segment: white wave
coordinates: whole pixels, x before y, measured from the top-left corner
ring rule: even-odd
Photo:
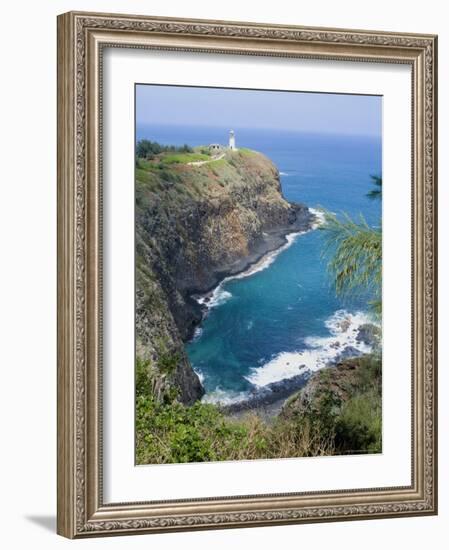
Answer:
[[[290,176],[291,174],[284,172],[281,171],[278,173],[282,176]]]
[[[362,353],[370,353],[371,347],[357,340],[358,330],[360,326],[366,323],[373,323],[372,319],[366,314],[362,312],[350,313],[345,310],[338,310],[330,318],[326,320],[325,324],[331,335],[326,337],[308,337],[304,341],[308,349],[292,352],[281,352],[261,367],[253,368],[251,373],[246,377],[248,381],[259,387],[288,378],[290,378],[307,371],[316,371],[326,366],[338,357],[346,348],[351,347]]]
[[[232,294],[228,291],[223,289],[220,283],[212,292],[198,298],[197,297],[197,302],[201,305],[205,305],[209,309],[216,307],[223,304],[232,298]]]
[[[194,369],[194,370],[198,377],[202,385],[204,383],[205,377],[203,373],[201,371]]]
[[[200,327],[196,327],[194,331],[194,332],[192,340],[196,340],[200,338],[203,332],[203,329]]]
[[[368,323],[372,324],[376,324],[372,316],[365,312],[359,311],[355,313],[350,313],[343,309],[337,311],[325,321],[325,325],[330,331],[332,335],[336,335],[350,332],[357,333],[360,326]]]
[[[218,387],[214,391],[206,393],[203,397],[201,401],[204,403],[210,403],[215,404],[228,405],[236,403],[248,399],[250,394],[247,392],[240,392],[226,391]]]
[[[312,229],[315,229],[320,226],[324,224],[326,220],[325,213],[321,210],[320,210],[313,208],[309,208],[309,211],[315,216],[316,220],[312,225]]]
[[[286,235],[286,242],[282,246],[277,249],[273,251],[268,253],[264,256],[257,262],[248,267],[248,269],[238,274],[227,277],[225,280],[242,279],[253,275],[268,268],[274,262],[278,255],[291,246],[296,240],[298,236],[304,233],[304,232],[296,232]]]
[[[223,279],[213,291],[202,296],[196,298],[198,303],[205,306],[209,309],[221,305],[230,299],[233,295],[228,291],[223,289],[224,284],[232,280],[242,279],[253,275],[268,268],[275,260],[279,254],[291,246],[299,235],[303,234],[305,232],[297,232],[286,235],[286,243],[275,250],[264,255],[261,259],[250,266],[244,271],[234,275],[231,275]]]

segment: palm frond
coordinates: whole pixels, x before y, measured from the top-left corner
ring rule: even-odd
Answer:
[[[382,176],[376,175],[371,175],[370,177],[372,181],[372,182],[376,187],[367,193],[366,196],[371,199],[380,199],[382,196]]]
[[[327,267],[334,277],[336,292],[341,294],[370,290],[374,296],[373,309],[380,310],[380,303],[382,276],[382,229],[369,226],[369,225],[361,214],[359,220],[355,221],[346,214],[342,215],[342,221],[333,214],[325,212],[326,222],[319,228],[327,234],[323,251],[323,255],[332,255]]]

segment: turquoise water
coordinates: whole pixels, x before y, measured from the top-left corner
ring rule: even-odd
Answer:
[[[363,351],[363,346],[355,340],[357,326],[367,321],[367,296],[347,299],[336,298],[326,266],[326,259],[322,258],[323,233],[316,229],[293,238],[291,243],[276,255],[265,259],[252,274],[223,282],[216,290],[210,307],[193,341],[186,346],[191,363],[200,376],[206,389],[206,400],[228,402],[240,399],[256,388],[272,382],[293,376],[305,369],[313,370],[322,366],[348,344]],[[338,214],[344,211],[353,216],[363,215],[370,224],[378,225],[381,214],[381,204],[366,197],[366,193],[372,188],[370,174],[381,174],[381,138],[326,135],[312,135],[235,128],[237,144],[260,151],[272,159],[280,171],[283,193],[287,200],[302,202],[313,208],[322,207]],[[215,142],[226,143],[228,130],[216,128],[178,128],[166,126],[161,128],[137,127],[137,138],[144,137],[166,143],[194,145]]]

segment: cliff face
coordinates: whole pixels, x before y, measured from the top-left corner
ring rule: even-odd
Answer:
[[[158,387],[170,386],[177,389],[180,401],[188,404],[201,397],[203,389],[184,352],[183,342],[191,336],[194,327],[201,319],[201,308],[191,297],[191,293],[203,293],[215,286],[225,274],[239,271],[265,253],[281,245],[286,233],[308,228],[314,218],[305,206],[288,203],[282,196],[278,171],[271,161],[261,154],[247,150],[227,151],[223,159],[192,165],[169,157],[151,161],[137,160],[136,179],[136,318],[137,356],[147,361],[151,372],[159,372]],[[172,366],[161,374],[159,364],[162,358]]]
[[[328,367],[313,374],[306,385],[300,391],[293,395],[286,401],[280,414],[283,419],[311,413],[318,417],[324,407],[332,405],[332,415],[337,412],[352,398],[372,392],[381,397],[382,371],[380,356],[374,355],[365,355],[358,357],[354,357],[342,360],[334,366]]]

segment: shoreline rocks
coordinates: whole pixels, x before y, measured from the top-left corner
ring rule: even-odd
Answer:
[[[343,348],[339,354],[322,369],[316,372],[307,371],[292,377],[283,379],[266,385],[259,388],[255,388],[252,394],[247,399],[221,407],[226,414],[235,415],[241,414],[245,412],[252,411],[259,413],[265,417],[275,416],[280,411],[287,400],[299,390],[306,388],[309,383],[321,372],[325,372],[337,368],[343,364],[351,365],[359,360],[363,361],[363,357],[370,357],[372,352],[376,352],[380,349],[381,329],[377,325],[370,323],[366,323],[359,327],[356,340],[361,342],[370,347],[369,353],[363,352],[352,346],[347,346]]]

